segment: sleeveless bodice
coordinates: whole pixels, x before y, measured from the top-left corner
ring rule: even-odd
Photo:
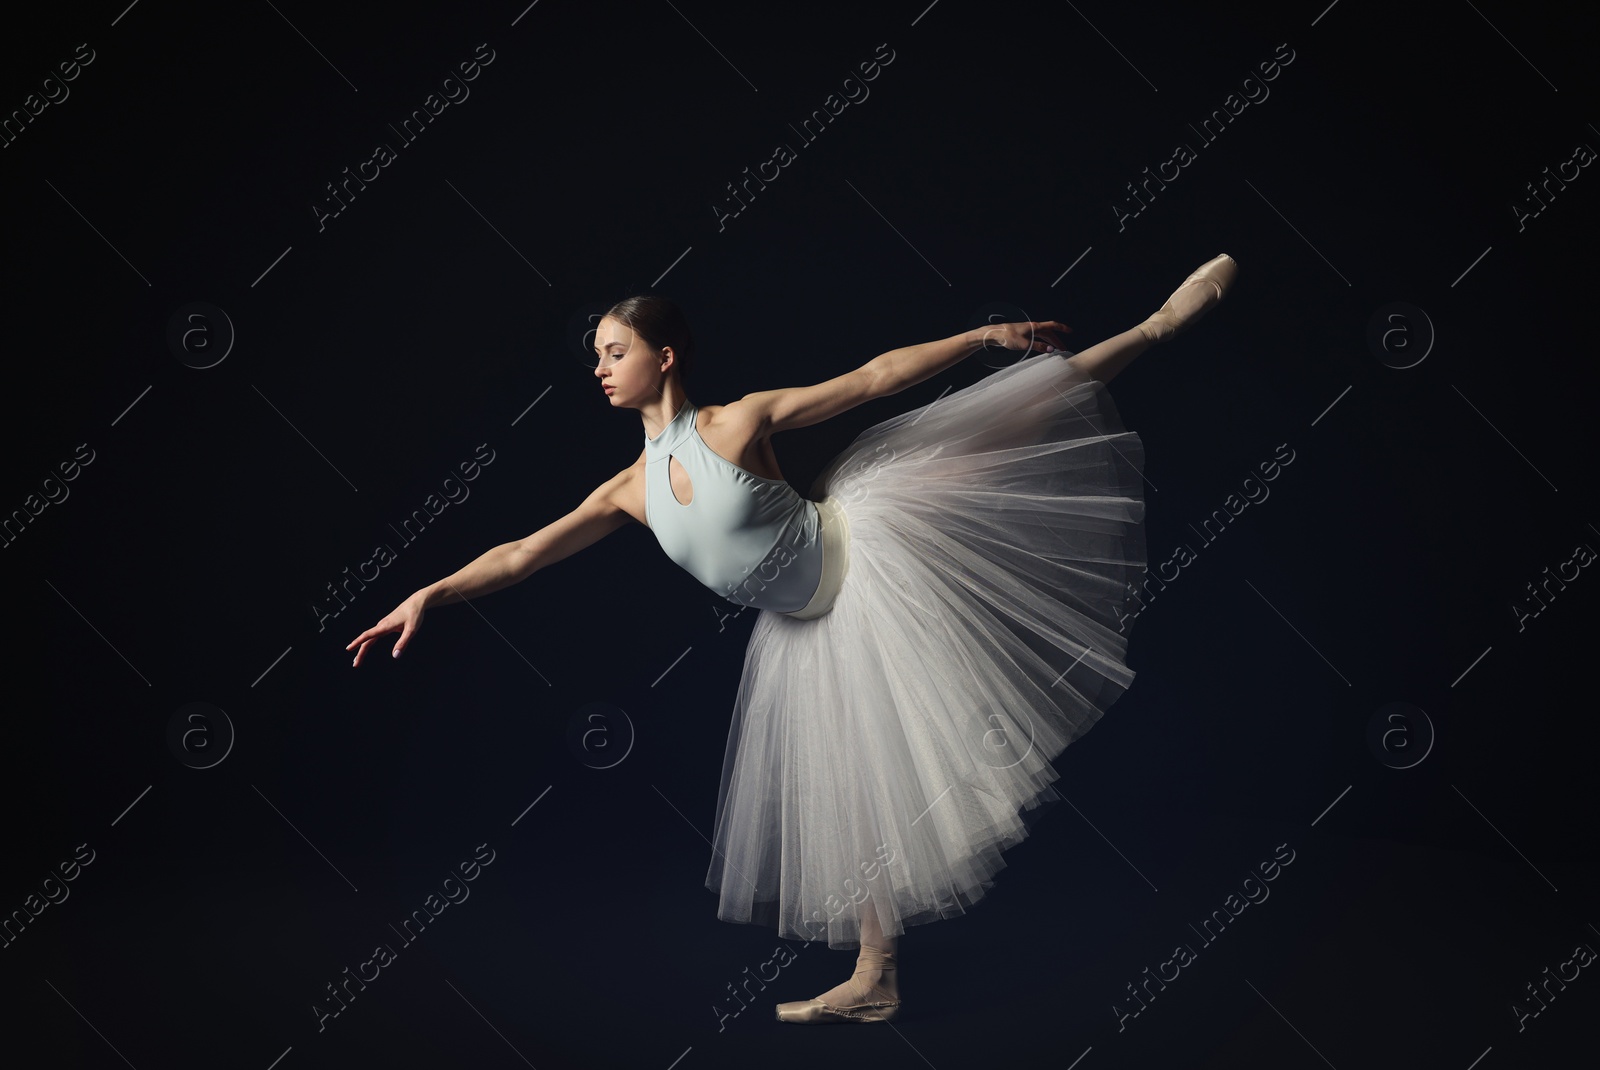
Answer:
[[[817,592],[823,573],[823,542],[817,505],[799,495],[787,481],[756,476],[713,452],[700,436],[696,423],[697,407],[687,401],[656,438],[645,437],[645,510],[648,524],[668,556],[716,594],[738,603],[788,613],[803,609]],[[669,460],[675,456],[691,478],[692,494],[687,506],[678,500],[671,486]]]

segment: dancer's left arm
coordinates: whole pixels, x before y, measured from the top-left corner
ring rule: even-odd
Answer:
[[[735,405],[760,423],[765,434],[816,424],[869,400],[894,394],[929,378],[988,345],[1035,352],[1064,347],[1064,334],[1071,329],[1055,320],[986,325],[943,339],[887,351],[850,372],[811,386],[761,391],[745,395]]]

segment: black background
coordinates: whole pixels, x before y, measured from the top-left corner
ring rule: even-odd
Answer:
[[[1518,627],[1529,584],[1600,541],[1594,496],[1592,250],[1600,181],[1587,168],[1518,226],[1526,185],[1600,143],[1587,23],[1572,5],[1189,4],[627,5],[205,5],[146,2],[37,9],[4,36],[0,106],[27,119],[0,153],[7,303],[0,585],[7,619],[3,914],[26,919],[0,951],[8,1063],[35,1066],[810,1066],[866,1058],[881,1066],[1536,1066],[1591,1047],[1600,981],[1586,968],[1539,1013],[1524,988],[1599,939],[1594,845],[1593,617],[1600,584],[1585,568]],[[633,525],[508,591],[431,613],[407,656],[351,668],[343,646],[413,590],[557,518],[640,451],[635,414],[613,414],[583,363],[585,317],[652,285],[685,306],[701,347],[691,394],[701,405],[834,376],[884,351],[1002,319],[1063,319],[1078,349],[1142,320],[1193,267],[1223,250],[1241,263],[1240,284],[1198,329],[1141,357],[1111,388],[1125,421],[1146,442],[1151,567],[1187,544],[1196,556],[1138,617],[1129,658],[1139,680],[1095,730],[1056,761],[1065,795],[967,917],[913,929],[902,943],[904,1016],[871,1032],[780,1027],[770,1008],[842,981],[852,956],[811,945],[740,1013],[728,990],[774,957],[775,933],[718,922],[702,879],[729,714],[753,611],[735,617]],[[777,440],[784,473],[801,489],[858,431],[989,371],[992,350],[913,388]],[[414,143],[320,230],[313,205],[484,44],[494,57]],[[495,859],[412,945],[392,930],[483,843]],[[1192,930],[1282,844],[1295,860],[1208,946]],[[484,445],[494,459],[411,545],[390,531]],[[883,45],[894,57],[809,146],[791,131]],[[1281,49],[1294,57],[1210,146],[1190,131]],[[319,1032],[325,988],[387,941],[399,957]],[[1285,444],[1295,458],[1213,542],[1195,530]],[[225,360],[202,370],[167,342],[174,315],[197,301],[206,345],[237,332]],[[1198,157],[1120,228],[1114,206],[1182,140]],[[399,558],[318,628],[328,590],[381,542]],[[721,225],[714,207],[782,141],[798,158]],[[1199,954],[1139,1015],[1127,990],[1185,941]],[[92,52],[61,100],[30,116],[24,104],[83,42]],[[187,748],[169,745],[168,725],[192,701],[218,709]],[[1414,708],[1386,749],[1368,744],[1368,724],[1396,701]],[[1388,351],[1367,342],[1375,315],[1406,302]],[[592,703],[610,711],[601,737],[572,741]],[[70,883],[42,883],[80,848],[94,857]],[[49,484],[82,445],[92,462]]]

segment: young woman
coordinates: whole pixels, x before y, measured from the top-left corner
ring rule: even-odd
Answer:
[[[853,976],[816,998],[777,1005],[779,1020],[800,1023],[889,1021],[899,1012],[898,939],[909,926],[963,913],[990,889],[1004,850],[1027,836],[1022,813],[1057,798],[1050,760],[1091,727],[1134,680],[1124,660],[1135,583],[1145,563],[1142,441],[1123,427],[1105,385],[1146,347],[1180,333],[1222,299],[1237,273],[1237,264],[1224,253],[1201,266],[1145,322],[1073,355],[1060,347],[1066,327],[1055,321],[1002,324],[883,353],[852,371],[815,385],[756,392],[725,405],[697,407],[684,390],[693,337],[676,306],[660,296],[631,297],[613,307],[595,332],[595,374],[613,407],[638,410],[646,437],[639,457],[566,515],[524,539],[493,548],[454,574],[419,590],[349,644],[356,666],[377,636],[398,631],[393,656],[407,648],[428,610],[515,584],[635,519],[651,528],[667,555],[721,597],[760,609],[749,641],[724,759],[707,887],[719,895],[719,919],[776,926],[781,937],[859,949]],[[770,439],[919,383],[988,345],[1026,354],[971,385],[867,429],[826,467],[807,500],[783,479]]]

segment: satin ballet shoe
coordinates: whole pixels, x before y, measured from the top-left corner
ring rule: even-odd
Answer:
[[[896,1016],[900,1005],[899,1001],[869,1003],[837,1008],[816,999],[777,1004],[776,1013],[778,1021],[799,1024],[824,1024],[854,1022],[889,1022]]]
[[[1136,327],[1152,343],[1168,340],[1183,332],[1221,300],[1237,276],[1238,264],[1225,252],[1207,262],[1190,274],[1160,309]]]
[[[776,1006],[777,1021],[799,1024],[824,1024],[862,1022],[889,1022],[897,1016],[901,1000],[878,1000],[854,1003],[846,1006],[837,1006],[815,998],[808,1000],[781,1003]],[[863,944],[854,976],[866,972],[889,972],[897,970],[894,954]]]

